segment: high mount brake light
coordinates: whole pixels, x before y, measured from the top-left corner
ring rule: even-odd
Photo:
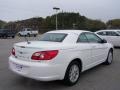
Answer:
[[[15,49],[13,47],[12,50],[11,54],[15,56]]]
[[[32,55],[31,59],[34,60],[50,60],[56,57],[58,53],[58,50],[53,50],[49,51],[44,51],[36,52]]]

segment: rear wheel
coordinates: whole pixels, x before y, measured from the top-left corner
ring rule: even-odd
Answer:
[[[81,67],[79,63],[80,62],[74,61],[72,62],[71,62],[67,69],[64,80],[63,80],[65,84],[71,86],[77,83],[78,79],[79,80],[81,69],[80,70]]]
[[[19,32],[18,36],[21,37],[22,36]]]
[[[30,37],[30,34],[28,32],[27,36]]]
[[[108,56],[105,62],[106,65],[110,65],[112,63],[113,59],[113,51],[111,49],[108,54]]]
[[[15,38],[15,36],[12,36],[12,38]]]
[[[7,35],[2,36],[6,39],[7,37]]]

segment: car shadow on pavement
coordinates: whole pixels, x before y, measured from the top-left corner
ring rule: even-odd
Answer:
[[[58,81],[53,81],[45,82],[34,80],[29,78],[18,76],[20,77],[17,77],[16,83],[18,83],[17,86],[18,84],[22,87],[25,87],[26,89],[27,90],[34,90],[32,89],[37,90],[42,90],[47,89],[52,90],[56,89],[54,90],[59,89],[61,89],[65,87],[62,83],[62,81],[56,80]]]
[[[64,85],[62,81],[55,81],[43,82],[27,78],[19,76],[19,77],[16,78],[16,82],[18,86],[19,83],[20,87],[25,87],[26,89],[27,90],[34,90],[32,89],[37,90],[42,90],[47,89],[52,90],[56,89],[54,90],[58,89],[57,90],[65,89],[67,87],[67,89],[70,88],[70,87]],[[105,69],[104,68],[108,67],[102,64],[101,64],[99,65],[94,68],[88,70],[82,73],[81,74],[80,79],[77,84],[72,87],[80,86],[81,84],[82,82],[82,84],[87,81],[88,82],[89,82],[87,78],[89,78],[94,77],[94,73],[95,75],[98,74],[100,73],[98,72],[103,73],[100,71]]]

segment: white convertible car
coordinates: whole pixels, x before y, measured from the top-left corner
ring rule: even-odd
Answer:
[[[9,66],[11,70],[17,74],[22,75],[22,76],[38,80],[43,81],[59,80],[63,80],[65,84],[69,85],[73,85],[79,80],[80,74],[80,73],[93,67],[99,64],[104,63],[108,65],[112,63],[113,57],[113,47],[111,44],[107,43],[107,41],[100,38],[100,37],[93,33],[88,31],[76,30],[59,30],[55,31],[51,31],[44,34],[43,34],[39,40],[40,41],[29,41],[29,43],[27,42],[22,42],[14,44],[13,48],[11,53],[12,53],[10,57],[9,58]]]

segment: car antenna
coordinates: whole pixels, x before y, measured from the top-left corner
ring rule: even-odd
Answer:
[[[25,34],[24,36],[25,40],[29,45],[30,43],[27,38]]]

